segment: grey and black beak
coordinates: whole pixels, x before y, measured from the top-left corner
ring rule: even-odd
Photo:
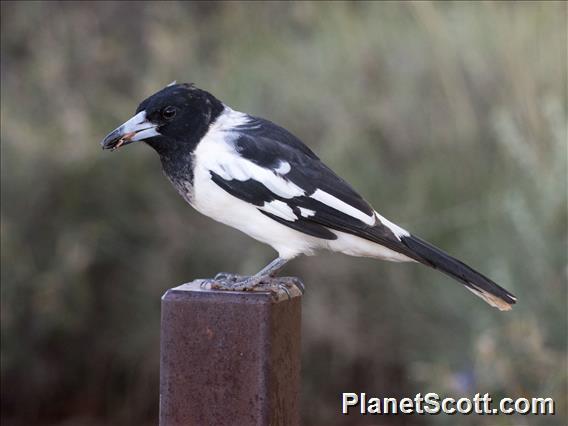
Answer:
[[[110,133],[100,142],[103,149],[109,149],[113,150],[136,141],[140,141],[152,137],[161,135],[157,130],[157,125],[150,122],[146,119],[146,111],[141,111],[126,122]]]

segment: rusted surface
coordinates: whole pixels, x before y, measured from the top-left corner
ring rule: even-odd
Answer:
[[[160,426],[211,425],[274,425],[293,426],[299,424],[301,297],[299,291],[291,291],[291,299],[282,291],[276,300],[270,293],[250,292],[232,292],[201,289],[199,280],[167,291],[162,299],[160,398]]]

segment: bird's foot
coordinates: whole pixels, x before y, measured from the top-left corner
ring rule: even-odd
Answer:
[[[217,274],[214,278],[214,280],[234,283],[238,281],[242,281],[250,276],[246,276],[235,274],[224,272],[222,272]]]
[[[282,284],[285,285],[291,288],[295,287],[300,291],[301,295],[304,295],[306,289],[304,284],[299,278],[293,277],[281,277],[280,280],[285,280],[286,282]]]
[[[206,289],[212,289],[233,290],[232,285],[249,277],[225,272],[222,272],[217,274],[214,278],[210,279],[203,279],[200,285],[201,288]]]
[[[280,277],[276,279],[270,276],[244,276],[226,273],[221,273],[216,275],[214,279],[204,280],[200,286],[204,288],[232,291],[267,291],[271,293],[275,296],[282,290],[290,300],[291,296],[290,289],[295,287],[299,290],[301,294],[304,294],[305,288],[304,284],[299,279],[292,277]]]

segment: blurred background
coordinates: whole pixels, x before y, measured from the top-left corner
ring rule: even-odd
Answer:
[[[158,409],[160,298],[167,288],[221,271],[252,273],[274,257],[272,250],[191,210],[163,177],[156,153],[141,143],[112,154],[100,151],[99,140],[133,114],[138,103],[173,80],[196,83],[236,109],[269,118],[294,132],[386,216],[476,267],[519,297],[513,312],[500,313],[447,277],[418,265],[389,263],[330,254],[294,260],[285,272],[302,277],[308,288],[303,301],[303,417],[305,425],[565,425],[567,405],[567,84],[567,6],[564,2],[238,3],[1,2],[1,369],[2,425],[156,425]],[[488,392],[494,397],[555,397],[557,413],[554,417],[499,416],[347,417],[339,416],[341,391],[400,397],[429,392],[456,397]]]

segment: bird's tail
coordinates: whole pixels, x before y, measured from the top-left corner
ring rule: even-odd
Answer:
[[[434,246],[419,238],[412,235],[400,237],[401,242],[409,251],[408,255],[419,262],[438,270],[450,276],[464,284],[466,288],[492,306],[497,308],[502,311],[506,311],[511,310],[512,305],[516,303],[516,298],[506,290],[498,285],[490,279],[458,260]]]

